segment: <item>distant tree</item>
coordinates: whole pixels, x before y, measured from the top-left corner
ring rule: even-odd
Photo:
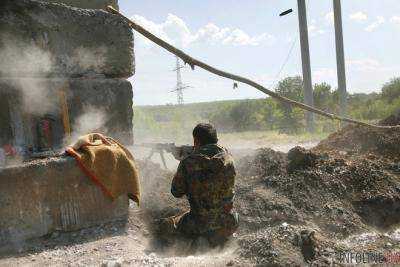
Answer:
[[[324,110],[330,110],[331,98],[332,94],[330,85],[324,82],[323,83],[317,84],[314,85],[314,105],[318,108]]]
[[[391,103],[397,98],[400,97],[400,77],[397,77],[384,84],[384,85],[382,88],[382,98]]]
[[[261,112],[262,112],[264,124],[264,129],[273,130],[276,125],[279,115],[279,109],[277,108],[278,104],[277,101],[270,97],[269,97],[264,100],[263,101],[264,104]]]
[[[209,121],[216,127],[219,132],[229,132],[233,131],[234,127],[234,119],[233,121],[230,115],[231,109],[231,105],[225,105],[221,107],[220,107],[218,111],[215,112],[210,114],[210,116]]]
[[[302,102],[304,98],[303,91],[303,82],[301,77],[299,76],[292,76],[294,77],[289,77],[285,78],[279,82],[275,90],[279,95],[283,96],[296,101],[300,101]]]
[[[293,106],[286,103],[279,103],[278,107],[281,111],[281,116],[279,122],[280,131],[283,132],[292,134],[297,133],[302,125],[301,122],[301,117],[297,116],[303,112],[299,111],[294,112]],[[275,90],[279,95],[283,96],[296,101],[303,102],[304,98],[303,91],[303,82],[301,76],[295,76],[293,77],[288,77],[280,81],[277,86]]]
[[[233,106],[230,112],[230,118],[234,125],[234,130],[238,131],[259,130],[263,123],[263,117],[261,113],[263,103],[250,100],[247,100],[240,102]]]

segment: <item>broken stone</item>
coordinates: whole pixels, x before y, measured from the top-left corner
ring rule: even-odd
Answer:
[[[105,260],[107,261],[103,261],[103,264],[102,262],[101,267],[121,267],[122,265],[122,260]]]
[[[316,255],[318,251],[318,240],[317,240],[315,231],[306,229],[300,232],[297,236],[297,244],[301,249],[304,259],[306,262],[310,262],[315,259]]]

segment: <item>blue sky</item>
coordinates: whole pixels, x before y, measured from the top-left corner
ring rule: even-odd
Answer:
[[[133,19],[160,37],[172,43],[198,59],[227,71],[253,78],[269,88],[278,80],[287,76],[301,74],[301,62],[298,35],[297,0],[249,0],[245,1],[233,0],[189,0],[149,0],[143,1],[119,0],[121,12]],[[347,88],[350,93],[379,91],[383,83],[400,74],[400,2],[396,0],[342,0],[342,10],[347,80]],[[176,75],[172,70],[175,66],[175,57],[135,33],[136,74],[130,78],[134,89],[134,101],[136,105],[176,104],[176,95],[170,92],[176,84]],[[336,68],[332,4],[332,0],[308,0],[307,4],[312,74],[313,83],[325,81],[336,87]],[[201,70],[192,71],[188,68],[182,70],[183,83],[193,86],[184,92],[185,103],[232,99],[257,98],[265,96],[253,88],[240,84],[238,89],[232,90],[232,81],[220,78]],[[292,45],[294,46],[286,65],[278,77],[277,75]],[[279,12],[292,7],[295,12],[284,17],[278,17]]]

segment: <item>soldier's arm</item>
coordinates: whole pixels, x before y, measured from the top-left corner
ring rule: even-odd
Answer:
[[[225,211],[226,212],[230,212],[233,207],[234,191],[235,179],[236,173],[235,168],[233,164],[233,162],[231,162],[228,166],[226,173],[227,176],[225,182],[225,188],[226,190],[222,193],[223,207]]]
[[[180,161],[187,157],[188,156],[193,152],[193,146],[188,145],[178,146],[172,145],[169,151],[170,152],[171,152],[175,159]]]
[[[187,190],[187,187],[185,179],[185,170],[184,163],[182,162],[180,162],[176,173],[172,181],[171,188],[171,192],[174,197],[179,198],[185,195]]]

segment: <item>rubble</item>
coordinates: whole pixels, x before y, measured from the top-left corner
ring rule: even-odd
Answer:
[[[327,153],[339,155],[341,154],[350,156],[359,154],[364,155],[371,153],[372,154],[384,157],[396,158],[400,158],[400,133],[398,129],[380,129],[349,125],[340,130],[332,134],[326,139],[320,142],[316,147],[312,149],[314,152]]]
[[[382,138],[375,130],[348,126],[340,132],[332,135],[327,139],[322,141],[316,148],[309,150],[299,147],[294,148],[286,154],[266,148],[256,150],[253,155],[237,158],[236,163],[238,174],[236,185],[236,209],[239,213],[240,224],[237,237],[233,239],[237,244],[235,262],[254,264],[300,265],[307,264],[328,265],[335,262],[340,263],[338,256],[343,249],[343,240],[356,235],[376,231],[390,231],[400,220],[400,179],[397,169],[397,157],[395,153],[381,148],[390,147],[391,142],[399,142],[399,134],[395,131],[386,131]],[[158,212],[152,214],[157,216],[170,215],[184,209],[184,204],[169,197],[171,195],[160,193],[151,195],[152,200],[162,204]],[[364,135],[375,138],[367,145],[360,141],[352,147],[351,153],[341,153],[346,147],[344,140],[357,140],[361,130]],[[400,242],[385,238],[385,241],[375,241],[377,252],[382,250],[379,246],[382,242],[391,244],[392,248],[400,248]],[[163,192],[169,192],[169,179],[158,181],[157,187]],[[362,250],[356,242],[351,249]],[[171,180],[172,173],[164,173]]]
[[[240,175],[237,184],[237,195],[236,202],[240,213],[241,225],[240,232],[251,233],[252,240],[240,248],[241,255],[257,264],[274,263],[281,265],[292,265],[293,257],[303,262],[298,264],[309,263],[327,265],[338,260],[337,255],[343,249],[341,241],[347,238],[368,232],[381,231],[389,231],[400,222],[399,212],[400,202],[400,177],[397,168],[399,154],[400,134],[399,130],[378,130],[352,126],[348,126],[342,130],[333,134],[311,150],[295,147],[287,155],[287,161],[282,159],[279,154],[266,150],[258,150],[252,161],[245,160],[250,166],[243,167],[243,158],[238,163]],[[289,260],[285,259],[289,254],[282,253],[277,258],[272,251],[279,251],[279,246],[291,246],[289,241],[276,242],[279,235],[278,225],[284,223],[292,227],[291,236],[298,231],[297,240],[300,245],[294,249],[297,253],[301,252],[302,259],[294,254]],[[387,239],[383,237],[371,242],[369,250],[382,251],[382,243],[387,244]],[[263,232],[268,231],[268,242],[263,245],[264,251],[259,252],[259,242],[266,242]],[[356,242],[350,249],[355,252],[366,248]],[[391,241],[390,245],[393,250],[400,249],[400,243]],[[312,239],[315,235],[319,237],[317,247]],[[249,172],[249,168],[259,170],[258,174]],[[253,251],[250,255],[245,251]]]
[[[310,167],[314,167],[316,163],[317,157],[317,155],[306,149],[299,146],[297,146],[293,148],[288,152],[287,157],[289,161],[287,168],[288,172],[291,173],[295,172],[297,170],[304,169]]]

